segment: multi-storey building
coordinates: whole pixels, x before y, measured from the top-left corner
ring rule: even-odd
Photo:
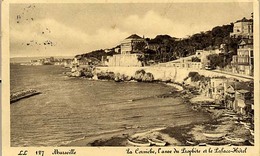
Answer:
[[[128,37],[124,40],[122,41],[120,46],[121,48],[121,54],[130,54],[135,52],[139,52],[137,51],[140,50],[137,46],[139,45],[142,46],[140,45],[145,44],[145,42],[144,38],[142,38],[139,36],[135,34],[132,35]]]
[[[105,64],[109,66],[123,66],[127,67],[134,66],[142,66],[140,59],[142,55],[142,54],[139,53],[144,49],[146,45],[144,38],[142,38],[139,36],[135,34],[133,34],[121,42],[120,46],[121,50],[121,54],[117,54],[107,58],[107,62]]]
[[[230,34],[231,37],[238,38],[238,37],[245,38],[253,38],[253,19],[247,19],[244,17],[243,19],[239,20],[234,23],[233,31],[234,32]]]
[[[242,39],[239,45],[239,47],[237,51],[237,55],[233,55],[232,61],[231,63],[232,67],[232,71],[235,73],[241,74],[248,75],[252,76],[253,74],[254,61],[253,46],[253,40],[251,39]]]

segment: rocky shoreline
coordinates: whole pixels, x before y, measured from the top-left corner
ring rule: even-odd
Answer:
[[[203,122],[193,123],[184,123],[180,125],[164,127],[147,131],[139,127],[135,128],[127,128],[117,132],[96,137],[90,139],[86,138],[63,145],[64,146],[135,146],[129,142],[129,138],[143,142],[148,139],[152,139],[159,140],[170,146],[219,146],[241,145],[247,146],[254,145],[254,124],[231,110],[214,107],[207,107],[212,102],[207,101],[207,98],[200,95],[196,88],[181,84],[183,83],[176,82],[172,79],[155,79],[153,74],[142,69],[136,71],[133,76],[108,71],[86,70],[82,71],[78,70],[77,71],[66,73],[65,74],[71,77],[81,77],[94,80],[108,80],[118,82],[127,82],[131,81],[138,82],[157,82],[166,84],[176,88],[178,93],[174,92],[166,95],[160,95],[164,98],[175,96],[180,96],[185,104],[189,105],[193,110],[198,112],[207,113],[210,117]]]

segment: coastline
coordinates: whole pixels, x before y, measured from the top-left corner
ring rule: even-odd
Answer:
[[[172,83],[163,83],[163,84],[171,86],[175,88],[182,99],[184,104],[189,105],[195,111],[205,113],[209,115],[209,118],[204,121],[198,122],[184,123],[177,125],[167,125],[163,127],[152,128],[148,130],[144,128],[140,127],[133,127],[127,128],[114,132],[103,134],[98,136],[88,137],[72,141],[66,144],[62,144],[62,146],[134,146],[128,143],[128,139],[131,138],[138,140],[144,140],[148,138],[158,139],[166,143],[167,146],[191,146],[198,145],[207,146],[228,145],[226,146],[235,145],[241,145],[252,146],[254,143],[254,136],[250,134],[251,130],[244,124],[237,119],[230,116],[225,115],[226,113],[230,113],[230,110],[222,109],[214,109],[197,106],[200,105],[200,102],[193,99],[201,98],[201,95],[195,95],[185,89],[180,85]],[[206,136],[212,134],[210,133],[220,135],[222,136],[217,138],[213,136]],[[230,138],[235,138],[232,140],[227,140]],[[251,129],[253,126],[251,124]]]
[[[183,123],[178,125],[170,126],[170,125],[162,127],[154,127],[147,130],[147,128],[145,127],[127,127],[124,129],[119,130],[115,132],[110,132],[96,136],[92,136],[81,138],[82,139],[73,140],[67,143],[64,143],[60,146],[128,146],[127,138],[138,138],[140,139],[149,137],[153,136],[154,137],[163,137],[167,142],[167,144],[174,145],[182,145],[182,143],[178,140],[180,139],[175,139],[175,137],[170,137],[167,133],[173,129],[179,132],[179,136],[180,136],[183,129],[187,126],[193,125],[195,123]],[[184,104],[189,104],[189,101],[184,94],[180,92],[183,91],[183,87],[180,85],[175,83],[167,82],[169,83],[164,82],[160,82],[161,84],[173,87],[176,92],[175,91],[165,94],[161,94],[156,96],[165,98],[172,97],[178,95],[180,95],[182,100]],[[204,119],[206,120],[202,122],[208,122],[206,121],[210,119]]]

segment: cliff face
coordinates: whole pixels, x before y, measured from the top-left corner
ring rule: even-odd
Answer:
[[[135,76],[136,71],[144,70],[146,74],[151,73],[153,76],[153,80],[169,81],[176,82],[182,82],[184,78],[188,76],[189,70],[178,71],[178,70],[174,68],[164,67],[97,67],[95,72],[97,73],[104,72],[111,72],[123,74],[128,76],[135,77],[136,75]]]

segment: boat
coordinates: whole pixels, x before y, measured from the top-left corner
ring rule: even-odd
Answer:
[[[132,146],[143,147],[147,147],[151,145],[151,143],[149,142],[138,141],[136,140],[134,141],[128,138],[127,140],[129,144],[134,145]]]
[[[232,116],[233,119],[238,120],[239,120],[239,117],[237,116]]]
[[[253,135],[254,137],[254,130],[249,129],[252,136]]]
[[[227,111],[226,113],[225,111],[225,115],[237,115],[237,113],[231,111]]]
[[[158,139],[152,138],[154,139],[149,138],[148,141],[151,145],[161,146],[165,146],[166,144],[167,143],[163,141]]]
[[[194,146],[198,144],[198,143],[187,140],[186,139],[186,143],[190,145],[194,145]]]
[[[231,144],[229,143],[221,143],[213,142],[209,142],[211,143],[206,143],[206,146],[231,146]]]
[[[40,94],[41,92],[38,91],[34,89],[26,89],[28,90],[24,90],[14,93],[13,92],[10,96],[10,102],[11,104],[20,100],[26,98],[36,95]]]
[[[199,143],[198,146],[207,146],[207,144],[205,143]]]
[[[246,141],[242,138],[233,138],[229,136],[225,137],[226,140],[237,143],[242,143]]]
[[[240,124],[245,125],[247,125],[247,123],[243,121],[240,121]]]
[[[221,138],[225,135],[223,133],[213,132],[205,132],[202,134],[208,138]]]
[[[246,124],[245,129],[250,130],[251,128],[251,126],[247,126]]]
[[[220,105],[214,104],[209,104],[211,105],[207,104],[204,104],[200,106],[203,107],[209,107],[211,109],[224,109],[225,107]]]
[[[254,140],[249,140],[249,143],[254,146]]]

